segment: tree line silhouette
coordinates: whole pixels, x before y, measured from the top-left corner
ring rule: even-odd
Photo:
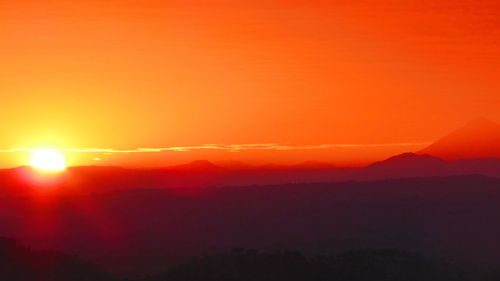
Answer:
[[[235,248],[232,251],[195,258],[185,263],[172,268],[163,274],[126,280],[130,281],[286,281],[332,280],[341,281],[436,281],[440,280],[455,281],[489,281],[500,280],[500,271],[486,266],[474,266],[438,258],[427,257],[411,252],[395,249],[370,249],[345,252],[339,255],[329,255],[309,257],[295,251],[286,250],[271,252],[263,252],[252,249]],[[53,251],[35,251],[10,238],[0,238],[0,280],[17,281],[127,281],[108,273],[99,266],[83,260],[76,256]]]
[[[0,280],[11,281],[105,281],[112,280],[112,276],[98,266],[83,260],[76,256],[70,255],[55,251],[35,251],[27,247],[16,240],[10,238],[0,237]]]

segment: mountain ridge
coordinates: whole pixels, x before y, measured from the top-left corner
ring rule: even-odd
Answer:
[[[484,118],[479,118],[471,121],[465,125],[455,130],[436,141],[427,147],[417,152],[419,154],[428,154],[448,160],[472,159],[485,158],[500,158],[500,124]]]

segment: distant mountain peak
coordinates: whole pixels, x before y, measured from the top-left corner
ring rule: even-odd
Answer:
[[[479,117],[481,118],[477,118],[470,121],[464,126],[456,130],[449,135],[472,133],[476,133],[480,132],[484,134],[493,134],[499,136],[500,134],[500,124],[491,120],[487,119],[483,117]]]
[[[466,126],[485,126],[500,127],[500,124],[497,123],[491,120],[484,117],[479,117],[469,121]]]
[[[207,160],[196,160],[186,164],[193,167],[202,167],[207,168],[218,167],[218,166]]]
[[[424,153],[450,160],[477,158],[500,158],[500,124],[497,123],[485,118],[477,118],[469,122],[464,126],[443,137],[418,153]]]
[[[215,166],[215,164],[214,164],[208,160],[207,160],[201,159],[203,160],[196,160],[189,163],[187,164],[191,165],[195,165],[210,166]]]
[[[184,170],[209,171],[224,169],[222,167],[218,166],[207,160],[196,160],[186,164],[169,167],[170,169],[179,170]]]
[[[426,155],[421,155],[411,152],[404,152],[406,153],[399,154],[388,158],[386,161],[391,160],[404,159],[408,159],[421,158],[419,157]]]
[[[478,136],[482,137],[492,135],[500,136],[500,124],[490,120],[483,117],[479,117],[470,121],[464,126],[454,131],[448,136],[453,135],[455,136],[460,135],[463,137],[467,134],[473,135],[476,134],[481,134]]]

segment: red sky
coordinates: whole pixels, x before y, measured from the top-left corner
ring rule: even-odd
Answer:
[[[0,90],[1,98],[0,149],[9,151],[15,148],[30,149],[44,147],[80,150],[90,148],[125,150],[142,148],[198,147],[208,144],[239,145],[270,144],[263,149],[236,152],[215,147],[173,152],[115,153],[89,152],[67,153],[71,164],[105,163],[109,164],[160,165],[200,159],[287,163],[308,160],[321,160],[344,164],[360,164],[401,152],[416,150],[469,120],[481,116],[500,122],[500,16],[500,2],[491,0],[452,0],[284,1],[185,0],[171,1],[93,0],[55,1],[33,0],[0,0]],[[25,163],[25,153],[3,152],[1,166],[19,165]]]

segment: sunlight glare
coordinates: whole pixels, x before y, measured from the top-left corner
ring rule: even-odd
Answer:
[[[33,167],[37,169],[48,171],[63,171],[66,167],[66,161],[63,155],[59,152],[55,150],[49,149],[40,149],[33,152],[31,156],[29,164]]]

